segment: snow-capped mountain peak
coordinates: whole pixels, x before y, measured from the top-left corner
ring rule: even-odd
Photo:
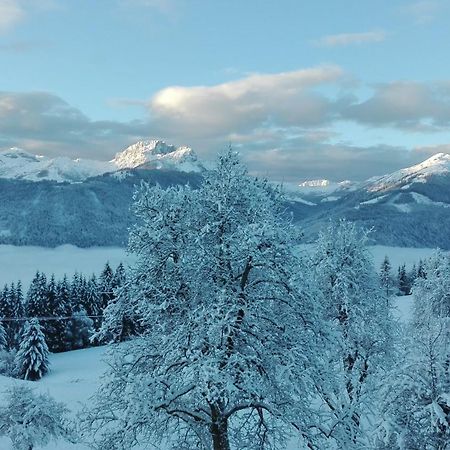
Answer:
[[[348,180],[344,180],[339,182],[336,182],[325,179],[316,179],[314,180],[308,180],[301,182],[298,186],[299,191],[305,194],[321,195],[325,194],[329,194],[338,191],[342,191],[342,192],[356,189],[359,184]]]
[[[299,187],[309,187],[313,188],[318,187],[326,187],[330,185],[330,181],[326,179],[318,179],[316,180],[307,180],[299,184]]]
[[[177,148],[160,140],[148,140],[135,143],[116,155],[111,162],[77,158],[60,157],[52,158],[33,154],[20,148],[12,148],[0,152],[0,178],[9,178],[36,181],[51,180],[59,182],[80,182],[88,178],[110,172],[117,172],[123,169],[133,169],[137,168],[148,169],[159,169],[176,170],[186,172],[199,172],[205,169],[192,149],[185,146]]]
[[[203,165],[199,162],[195,153],[190,147],[184,146],[178,148],[173,145],[167,144],[163,141],[159,140],[152,140],[148,141],[140,141],[128,147],[123,151],[116,154],[115,158],[110,162],[118,169],[146,168],[169,169],[175,169],[188,172],[197,172],[203,170]]]
[[[380,191],[413,183],[421,183],[426,182],[429,177],[437,175],[442,175],[450,173],[450,154],[442,153],[437,153],[426,160],[416,165],[399,170],[390,174],[368,180],[366,189],[371,192]]]

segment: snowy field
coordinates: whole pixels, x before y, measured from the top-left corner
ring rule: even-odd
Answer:
[[[2,393],[13,384],[25,384],[36,389],[41,392],[49,394],[58,401],[65,403],[73,418],[81,408],[82,404],[86,404],[99,385],[100,379],[106,368],[106,364],[102,360],[106,347],[98,347],[50,355],[51,371],[39,381],[35,382],[18,380],[6,377],[0,375],[0,403],[3,399]],[[50,450],[86,450],[90,447],[79,443],[75,444],[58,442],[43,448]],[[0,438],[0,450],[12,450],[9,438]]]

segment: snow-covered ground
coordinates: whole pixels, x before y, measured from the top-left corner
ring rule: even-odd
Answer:
[[[81,409],[83,404],[87,404],[89,399],[94,393],[99,385],[100,379],[106,368],[106,363],[102,360],[105,352],[105,347],[98,347],[50,355],[51,372],[38,382],[16,380],[8,377],[0,376],[0,402],[3,401],[3,392],[14,383],[28,385],[43,393],[48,393],[58,401],[65,403],[73,418]],[[46,446],[46,450],[88,450],[89,447],[80,443],[74,444],[59,442]],[[0,450],[11,450],[10,440],[6,438],[0,438]]]

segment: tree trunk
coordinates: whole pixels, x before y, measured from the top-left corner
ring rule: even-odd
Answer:
[[[213,450],[230,450],[228,435],[228,419],[220,414],[220,410],[216,407],[212,407],[212,423],[210,429],[212,440],[213,446]]]

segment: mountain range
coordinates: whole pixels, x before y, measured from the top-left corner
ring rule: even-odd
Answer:
[[[125,247],[129,229],[135,220],[130,207],[135,189],[142,181],[163,186],[191,184],[194,188],[201,183],[206,166],[189,147],[176,147],[157,140],[138,142],[118,153],[111,161],[73,160],[64,157],[52,158],[33,155],[18,148],[0,152],[0,243],[19,245],[38,245],[51,247],[67,243],[83,247],[116,245]],[[284,186],[287,198],[286,205],[301,228],[306,242],[314,240],[322,227],[330,220],[344,217],[372,230],[370,235],[373,243],[396,246],[450,248],[450,154],[439,153],[417,165],[361,182],[349,181],[312,180]]]
[[[204,168],[191,148],[187,147],[176,147],[159,140],[140,141],[130,146],[121,152],[117,153],[112,161],[101,161],[86,159],[72,159],[65,157],[50,158],[45,156],[35,155],[18,148],[13,148],[0,153],[0,178],[17,179],[21,180],[38,181],[75,182],[81,182],[89,178],[108,173],[112,173],[127,169],[159,169],[168,170],[172,169],[185,172],[202,172]]]

